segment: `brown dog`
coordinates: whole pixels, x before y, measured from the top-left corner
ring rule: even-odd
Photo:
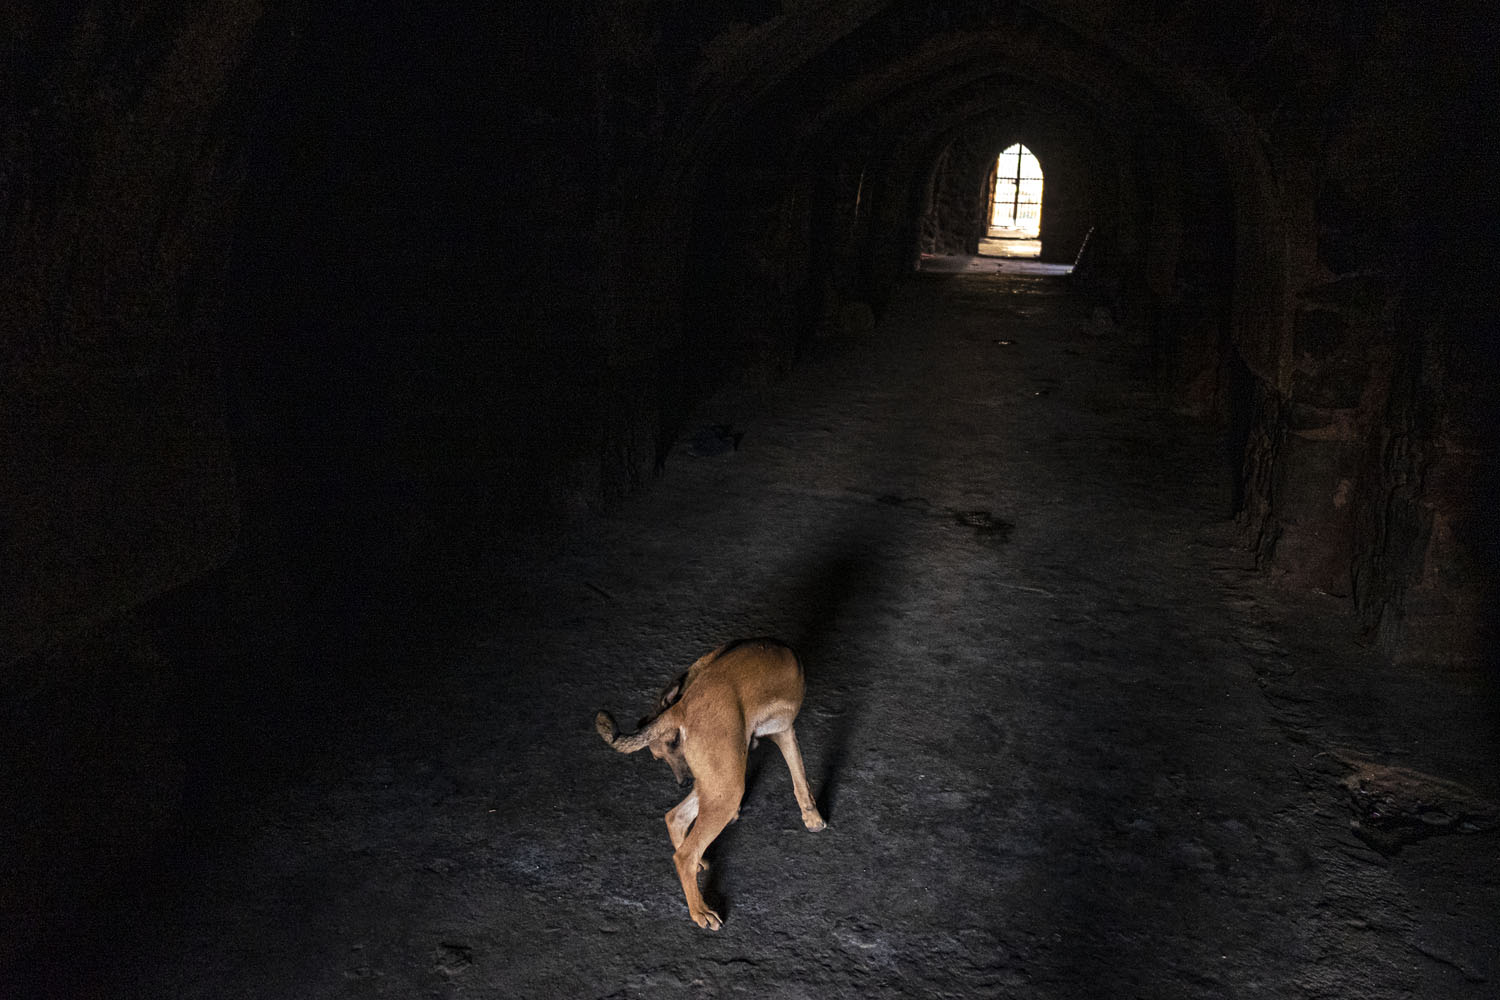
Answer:
[[[602,711],[596,715],[596,730],[617,751],[629,753],[648,746],[655,757],[668,761],[679,783],[691,775],[694,789],[664,817],[674,849],[674,861],[692,918],[700,926],[717,930],[723,920],[705,904],[696,882],[705,849],[737,815],[744,791],[747,754],[762,735],[775,742],[786,760],[804,824],[810,832],[826,827],[811,794],[793,727],[805,690],[802,665],[791,649],[775,639],[745,639],[731,642],[700,658],[658,697],[655,716],[644,719],[635,735],[620,735],[610,714]]]

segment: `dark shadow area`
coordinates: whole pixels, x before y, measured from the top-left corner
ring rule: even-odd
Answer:
[[[801,609],[803,628],[790,640],[807,667],[807,702],[823,722],[818,749],[822,758],[819,766],[809,765],[809,776],[818,775],[814,790],[821,813],[831,825],[836,820],[839,783],[853,733],[859,728],[865,703],[872,693],[857,672],[858,665],[837,656],[840,614],[857,605],[873,584],[878,562],[878,543],[868,531],[815,573],[790,589],[791,605]]]
[[[801,625],[785,637],[803,663],[808,688],[795,726],[812,790],[824,820],[835,825],[838,789],[853,735],[857,730],[870,692],[856,672],[858,666],[837,656],[841,615],[857,605],[870,588],[877,563],[872,532],[855,532],[856,539],[836,546],[841,553],[769,599],[772,604],[790,608]],[[787,800],[764,803],[754,801],[763,767],[786,769],[784,757],[764,739],[748,757],[742,815],[763,806],[778,811],[796,807],[787,784]],[[732,822],[715,840],[708,853],[713,863],[704,883],[705,894],[728,906],[721,891],[734,869],[734,850],[741,824]],[[727,921],[730,911],[716,906]]]
[[[199,905],[197,877],[236,856],[276,818],[271,803],[343,764],[374,720],[419,715],[434,695],[427,678],[408,672],[416,652],[494,602],[506,603],[502,583],[471,560],[458,564],[399,550],[349,551],[347,535],[333,533],[303,537],[254,535],[226,566],[148,603],[137,612],[141,643],[158,664],[155,682],[169,692],[166,744],[161,749],[178,763],[179,784],[172,791],[175,820],[146,858],[97,878],[81,904],[66,911],[38,913],[31,927],[31,946],[12,969],[0,970],[3,995],[71,998],[96,996],[95,983],[118,980],[125,969],[148,974],[163,935]]]

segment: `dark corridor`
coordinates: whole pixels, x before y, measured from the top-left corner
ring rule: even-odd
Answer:
[[[1484,4],[1172,4],[1046,0],[719,4],[528,0],[440,18],[407,5],[21,3],[8,10],[0,120],[0,884],[0,971],[0,993],[47,996],[1153,995],[1486,996],[1496,979],[1496,782],[1497,364],[1488,128],[1497,24]],[[724,639],[768,632],[796,643],[809,664],[800,735],[830,829],[803,833],[780,761],[757,752],[743,817],[716,843],[708,886],[728,920],[716,936],[688,924],[668,859],[665,768],[609,753],[589,728],[597,707],[634,718],[668,677]],[[1036,260],[995,264],[988,203],[997,153],[1018,142],[1046,165]]]

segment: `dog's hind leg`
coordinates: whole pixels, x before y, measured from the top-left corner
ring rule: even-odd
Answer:
[[[784,731],[766,734],[768,738],[775,742],[785,759],[791,775],[795,797],[799,805],[805,826],[810,831],[816,832],[826,828],[826,823],[819,812],[809,788],[802,758],[793,727],[788,726]]]
[[[742,781],[739,785],[725,792],[701,800],[699,815],[690,832],[674,854],[674,861],[689,909],[691,918],[701,927],[717,931],[723,923],[721,917],[705,903],[698,887],[697,880],[704,852],[730,822],[737,818],[744,785]]]

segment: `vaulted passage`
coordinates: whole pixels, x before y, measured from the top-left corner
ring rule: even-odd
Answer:
[[[589,995],[698,989],[786,994],[1482,995],[1498,975],[1495,756],[1500,387],[1487,165],[1495,19],[1483,4],[1207,4],[1046,0],[716,4],[525,0],[438,19],[411,5],[21,3],[11,4],[0,133],[0,774],[0,923],[38,930],[0,937],[0,993],[86,995],[94,982],[152,981],[160,995],[486,994]],[[774,631],[804,647],[810,688],[799,730],[833,825],[825,835],[785,834],[783,773],[761,771],[710,877],[729,910],[718,938],[689,926],[671,882],[655,771],[601,747],[588,722],[601,704],[627,714],[718,641]],[[997,241],[1035,223],[1026,258]],[[743,972],[748,940],[778,959]]]

